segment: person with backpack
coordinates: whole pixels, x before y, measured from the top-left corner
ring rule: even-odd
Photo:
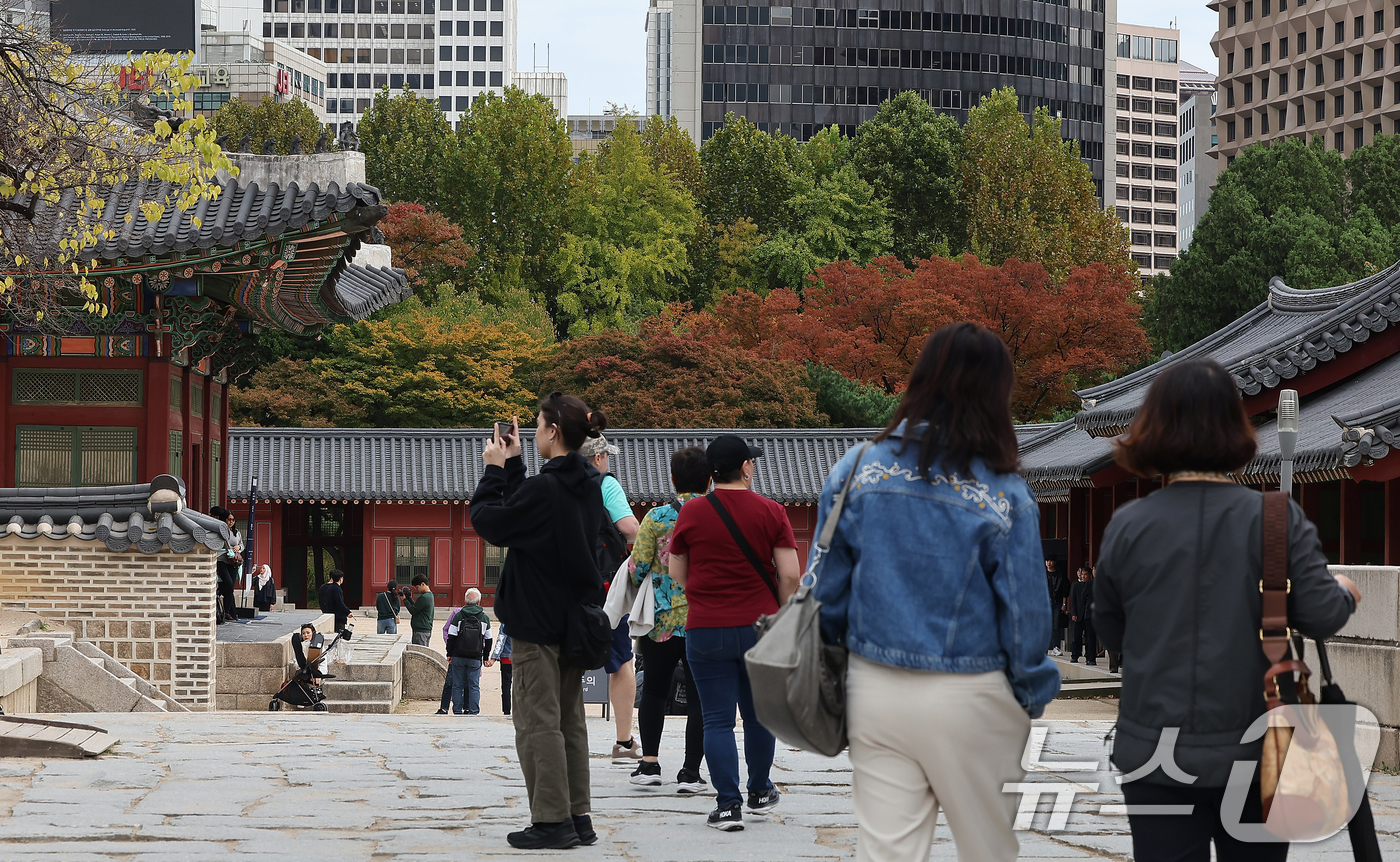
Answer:
[[[737,748],[734,733],[736,706],[744,721],[745,760],[748,768],[747,805],[750,814],[765,815],[777,805],[780,794],[769,778],[775,747],[774,737],[757,720],[743,654],[758,641],[753,625],[760,616],[774,614],[797,588],[800,572],[794,532],[783,506],[751,491],[756,459],[764,453],[733,434],[718,436],[705,451],[715,491],[682,507],[670,542],[669,577],[685,590],[687,600],[686,653],[703,714],[705,753],[718,802],[706,825],[728,832],[743,829]]]
[[[610,472],[610,456],[619,454],[619,448],[600,436],[586,440],[579,451],[600,475],[600,486],[607,515],[601,530],[597,556],[601,576],[608,583],[628,555],[628,544],[636,539],[639,525],[619,481]],[[612,750],[613,763],[633,764],[642,758],[641,749],[632,734],[633,706],[636,699],[636,681],[635,664],[628,616],[624,615],[613,633],[612,654],[604,668],[609,680],[609,698],[616,726],[615,743]]]
[[[446,652],[450,659],[450,674],[452,682],[452,702],[453,714],[479,715],[480,711],[480,675],[484,657],[491,655],[490,619],[480,606],[481,592],[473,587],[467,591],[465,597],[466,603],[451,620],[447,630]]]
[[[589,744],[583,697],[582,672],[589,669],[568,666],[567,656],[592,652],[595,626],[605,594],[595,551],[605,511],[596,473],[577,450],[607,428],[606,415],[590,409],[581,399],[555,392],[540,401],[534,440],[542,464],[538,474],[527,479],[517,422],[504,437],[496,430],[482,452],[485,466],[468,509],[472,527],[484,541],[507,550],[495,601],[495,613],[512,638],[513,691],[512,718],[516,733],[516,745],[530,806],[531,826],[507,835],[508,844],[518,849],[565,849],[599,840],[591,822]]]

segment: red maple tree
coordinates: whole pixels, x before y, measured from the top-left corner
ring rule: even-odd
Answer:
[[[393,249],[395,266],[404,269],[411,284],[420,298],[430,302],[433,297],[432,289],[442,283],[456,282],[454,270],[467,265],[474,252],[462,238],[462,230],[439,213],[429,213],[424,206],[414,203],[394,203],[389,205],[388,214],[377,224],[387,242]]]

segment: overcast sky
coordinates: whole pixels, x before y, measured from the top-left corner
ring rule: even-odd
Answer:
[[[569,113],[601,113],[610,101],[627,105],[638,111],[644,109],[645,83],[645,20],[648,0],[518,0],[518,68],[523,71],[531,70],[532,44],[536,45],[539,69],[545,68],[546,44],[550,44],[550,68],[566,73],[569,81]],[[1218,67],[1209,44],[1218,17],[1201,2],[1185,4],[1168,0],[1119,0],[1118,20],[1143,25],[1166,26],[1175,18],[1181,32],[1180,58],[1212,72]]]

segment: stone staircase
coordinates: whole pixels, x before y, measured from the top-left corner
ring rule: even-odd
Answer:
[[[37,707],[39,712],[186,712],[190,711],[148,681],[136,675],[123,665],[91,643],[75,640],[71,633],[42,634],[32,633],[26,637],[9,639],[6,649],[39,648],[43,657],[43,670],[38,680]]]
[[[328,671],[336,677],[323,682],[328,712],[391,714],[403,696],[403,655],[410,642],[409,634],[390,635],[356,634],[349,643],[349,650],[343,661],[336,659],[332,661]]]

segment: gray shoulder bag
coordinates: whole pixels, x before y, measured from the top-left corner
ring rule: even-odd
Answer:
[[[872,443],[862,445],[827,517],[798,590],[775,615],[761,617],[755,625],[760,640],[745,655],[755,711],[760,722],[779,740],[799,748],[833,757],[847,746],[844,694],[847,652],[844,644],[825,644],[821,637],[819,619],[821,605],[812,594],[821,561],[829,551],[845,500],[861,460]]]

